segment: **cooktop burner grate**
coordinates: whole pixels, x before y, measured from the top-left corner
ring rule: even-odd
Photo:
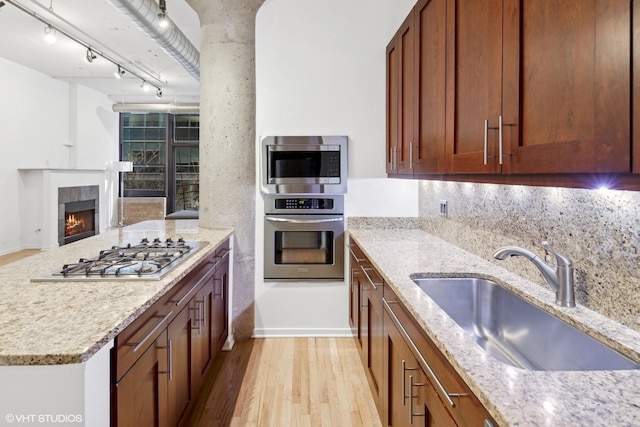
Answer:
[[[82,258],[73,263],[65,264],[57,271],[49,275],[31,280],[33,281],[100,280],[158,280],[165,275],[200,248],[202,242],[188,242],[181,238],[175,241],[170,238],[163,241],[157,238],[152,241],[145,238],[136,244],[127,244],[113,247],[109,249],[101,250],[97,256],[92,258]]]

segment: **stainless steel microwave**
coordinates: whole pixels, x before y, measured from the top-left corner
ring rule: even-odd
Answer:
[[[269,194],[343,194],[347,192],[347,167],[348,163],[347,150],[348,136],[267,136],[262,138],[261,145],[261,169],[262,192]]]

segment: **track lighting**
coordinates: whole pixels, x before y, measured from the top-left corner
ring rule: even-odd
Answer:
[[[55,43],[56,39],[56,30],[49,25],[46,25],[44,29],[44,40],[51,44]]]
[[[163,92],[160,86],[166,85],[166,82],[161,82],[159,74],[155,75],[150,72],[145,71],[141,74],[120,64],[118,61],[101,51],[93,49],[90,44],[65,31],[46,20],[27,8],[11,0],[0,1],[0,9],[7,3],[8,3],[44,24],[44,37],[47,42],[52,44],[56,41],[58,33],[62,35],[86,49],[86,53],[84,59],[87,63],[92,63],[98,56],[116,66],[114,73],[114,78],[121,79],[124,74],[128,73],[134,78],[140,79],[141,83],[140,86],[145,92],[149,92],[152,88],[156,88],[156,98],[162,98]],[[158,15],[159,19],[162,16],[168,20],[166,16],[166,0],[159,0],[159,6],[161,14]],[[149,84],[143,76],[148,76],[153,81],[160,84]],[[51,5],[48,10],[53,14],[53,9]]]
[[[160,0],[159,2],[159,6],[160,12],[158,15],[158,25],[162,28],[166,28],[169,24],[169,22],[166,13],[166,1],[164,0]]]
[[[92,63],[97,57],[94,53],[91,48],[88,48],[86,53],[85,60],[88,63]]]
[[[120,79],[121,79],[125,72],[126,71],[122,69],[120,65],[117,65],[117,69],[114,73],[115,78]]]

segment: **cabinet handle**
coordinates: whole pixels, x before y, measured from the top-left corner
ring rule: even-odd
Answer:
[[[499,117],[499,124],[498,128],[499,136],[499,164],[503,166],[503,118],[501,114]]]
[[[407,368],[406,366],[406,362],[403,358],[401,365],[402,365],[401,385],[403,397],[403,406],[406,406],[406,401],[407,397],[411,397],[406,394],[405,373],[406,371],[413,370],[417,370],[417,368]]]
[[[145,345],[145,344],[155,333],[164,323],[169,317],[173,315],[173,311],[171,311],[163,316],[157,315],[152,317],[157,318],[161,318],[161,319],[152,330],[147,333],[143,339],[138,342],[128,342],[123,345],[129,346],[133,346],[132,353],[136,352]]]
[[[488,163],[488,133],[489,127],[488,120],[484,120],[484,145],[483,156],[483,160],[485,167]]]
[[[410,147],[410,156],[409,161],[410,169],[413,169],[413,143],[411,142],[409,143]]]
[[[413,425],[413,418],[416,417],[420,417],[425,416],[425,413],[414,413],[414,398],[418,396],[413,395],[413,388],[416,386],[423,386],[426,384],[424,383],[414,383],[413,380],[413,375],[410,375],[409,378],[410,395],[409,398],[410,403],[409,406],[410,424]]]
[[[210,277],[210,274],[213,269],[209,269],[192,287],[184,296],[177,301],[175,300],[169,300],[177,306],[179,306],[184,302],[189,299],[190,299],[191,295],[199,288],[203,281],[204,281]],[[212,264],[214,262],[209,261],[208,264]]]
[[[173,340],[169,339],[168,344],[168,364],[169,378],[170,382],[173,378],[172,373],[172,341]]]
[[[367,272],[367,271],[371,271],[375,270],[373,268],[369,268],[363,267],[362,269],[369,282],[370,282],[374,290],[377,290],[377,286],[376,285],[371,278]]]
[[[206,308],[206,299],[204,296],[202,301],[201,301],[203,309],[202,322],[203,326],[206,327],[206,319],[207,315]]]
[[[167,360],[168,370],[166,371],[158,371],[159,374],[168,374],[169,378],[169,380],[172,380],[172,342],[170,339],[167,346],[159,347],[157,348],[162,349],[166,349],[167,351]]]
[[[355,259],[358,263],[362,263],[362,262],[366,261],[366,259],[362,259],[358,258],[357,254],[355,254],[355,253],[352,248],[353,248],[353,245],[348,245],[349,251],[354,257]]]
[[[493,423],[489,419],[485,419],[484,422],[484,427],[495,427]]]
[[[455,396],[457,395],[448,393],[427,362],[424,358],[404,327],[399,320],[391,308],[387,301],[383,298],[382,300],[386,311],[388,312],[394,323],[407,343],[408,343],[412,351],[417,358],[418,362],[433,381],[436,387],[441,393],[449,405],[453,408],[455,408],[455,404],[451,398],[452,395]]]
[[[397,157],[398,146],[394,147],[394,159],[392,167],[392,169],[397,170]]]

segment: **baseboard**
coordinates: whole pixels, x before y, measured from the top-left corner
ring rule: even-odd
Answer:
[[[299,328],[258,328],[254,330],[252,337],[255,338],[272,338],[295,337],[353,337],[351,328]]]

